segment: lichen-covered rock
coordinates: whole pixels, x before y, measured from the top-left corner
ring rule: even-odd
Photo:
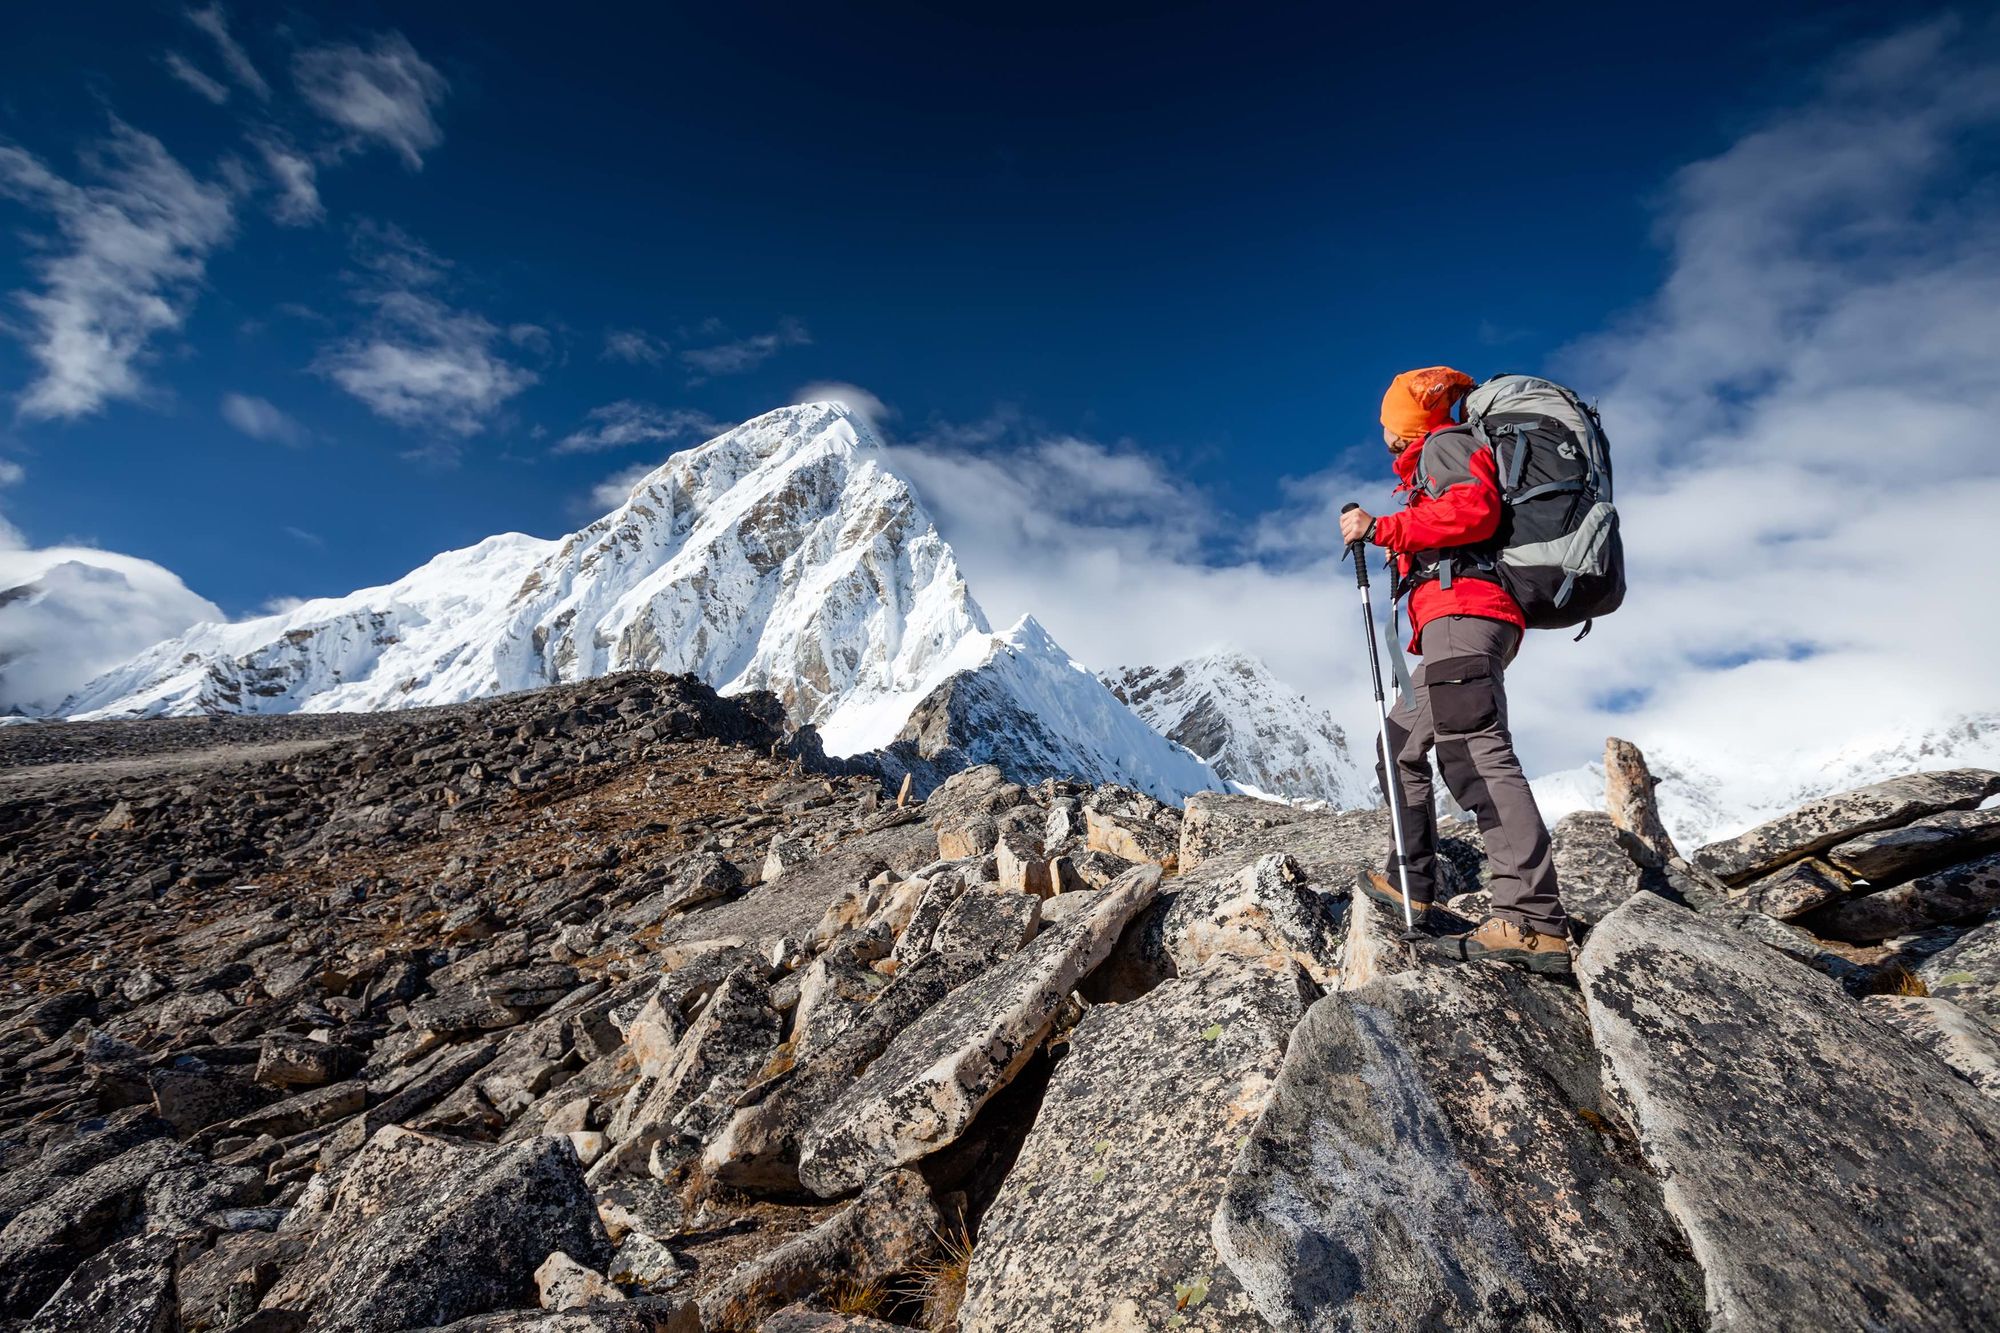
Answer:
[[[1018,952],[1034,935],[1040,924],[1042,899],[1034,895],[995,887],[976,887],[967,890],[949,907],[933,934],[932,947],[937,952],[974,954],[995,961]]]
[[[1297,822],[1305,813],[1295,806],[1254,797],[1216,792],[1201,792],[1189,795],[1184,810],[1178,859],[1181,872],[1188,873],[1224,845],[1242,842],[1246,835]]]
[[[660,906],[666,913],[681,913],[734,894],[743,885],[743,875],[736,865],[714,852],[695,852],[684,860],[665,889]]]
[[[1708,1308],[1717,1327],[1765,1327],[1777,1312],[1806,1312],[1816,1326],[1959,1330],[2000,1320],[2000,1108],[1934,1062],[1824,979],[1742,936],[1653,895],[1642,893],[1598,925],[1576,965],[1608,1083],[1623,1106],[1705,1273]]]
[[[1735,838],[1703,847],[1694,854],[1694,863],[1727,883],[1736,884],[1766,874],[1791,861],[1825,851],[1860,835],[1909,823],[1918,818],[1951,810],[1970,809],[2000,790],[2000,773],[1978,769],[1957,769],[1913,774],[1820,798]]]
[[[884,1170],[914,1162],[955,1141],[983,1105],[1034,1053],[1068,993],[1109,954],[1128,922],[1151,902],[1162,878],[1158,866],[1143,866],[1117,883],[1088,911],[1042,933],[1029,946],[958,989],[904,1031],[812,1126],[802,1141],[800,1176],[808,1188],[825,1197],[850,1191]]]
[[[361,1053],[351,1048],[288,1033],[271,1033],[264,1037],[253,1077],[257,1083],[287,1089],[316,1087],[351,1077],[364,1062]]]
[[[176,1248],[171,1239],[155,1236],[138,1236],[113,1244],[77,1267],[29,1322],[22,1326],[20,1333],[167,1333],[178,1326],[174,1285]]]
[[[155,1114],[183,1138],[216,1123],[233,1120],[277,1100],[277,1094],[230,1071],[195,1067],[155,1070],[146,1078],[152,1093]]]
[[[559,1250],[554,1252],[535,1270],[534,1279],[541,1307],[546,1310],[565,1311],[606,1303],[622,1303],[627,1299],[623,1292],[606,1280],[601,1274]]]
[[[1855,885],[1847,874],[1817,857],[1808,857],[1742,885],[1731,898],[1732,902],[1775,919],[1790,921],[1826,904],[1841,900],[1855,891]]]
[[[1929,994],[1951,1001],[2000,1032],[2000,916],[1972,929],[1921,964],[1917,971]]]
[[[763,1321],[758,1327],[759,1333],[892,1333],[903,1326],[888,1323],[868,1316],[845,1314],[798,1304],[782,1310]]]
[[[1092,809],[1086,809],[1087,849],[1105,853],[1131,862],[1158,864],[1170,870],[1177,868],[1178,840],[1152,821]]]
[[[2000,1099],[2000,1035],[1950,1001],[1932,996],[1878,994],[1865,997],[1862,1003],[1903,1033],[1915,1046],[1927,1051],[1989,1096]]]
[[[1055,892],[1057,887],[1051,877],[1051,865],[1038,836],[1026,829],[1008,828],[1003,830],[994,847],[997,882],[1001,889],[1043,897]]]
[[[2000,906],[2000,854],[1996,854],[1914,879],[1896,887],[1830,904],[1801,918],[1799,923],[1817,935],[1852,942],[1874,942],[1928,927],[1977,920]]]
[[[1906,825],[1868,833],[1842,843],[1825,852],[1826,859],[1851,875],[1878,885],[1891,883],[1930,869],[1969,859],[2000,847],[2000,808],[1990,809],[1952,810],[1918,819]]]
[[[53,1186],[43,1198],[20,1209],[0,1232],[0,1315],[22,1316],[34,1312],[77,1264],[95,1254],[116,1237],[119,1227],[139,1211],[147,1184],[159,1173],[194,1160],[186,1150],[166,1138],[141,1141],[113,1158],[96,1163]]]
[[[921,1175],[900,1169],[874,1180],[855,1200],[818,1225],[743,1264],[698,1303],[704,1326],[710,1328],[752,1327],[762,1315],[839,1284],[887,1286],[892,1278],[911,1273],[932,1249],[944,1222]]]
[[[966,1333],[1001,1333],[1006,1330],[1095,1330],[1113,1325],[1116,1308],[1129,1303],[1145,1317],[1132,1327],[1167,1328],[1181,1296],[1200,1291],[1183,1312],[1183,1329],[1237,1328],[1255,1317],[1247,1299],[1221,1263],[1209,1238],[1210,1222],[1238,1143],[1261,1110],[1282,1061],[1286,1038],[1308,1001],[1305,978],[1279,956],[1262,965],[1224,956],[1210,971],[1169,980],[1134,1003],[1093,1007],[1074,1030],[1019,1157],[982,1221],[957,1326]]]
[[[728,1124],[715,1135],[703,1155],[702,1168],[719,1183],[739,1188],[787,1192],[799,1189],[799,1142],[808,1127],[896,1037],[956,988],[980,974],[987,962],[977,955],[933,953],[900,972],[874,1001],[858,1011],[849,1027],[809,1059],[744,1091]]]
[[[1604,1102],[1587,1022],[1572,991],[1510,970],[1466,965],[1401,973],[1320,1000],[1294,1032],[1276,1090],[1236,1163],[1213,1227],[1217,1246],[1270,1325],[1284,1330],[1519,1329],[1649,1329],[1699,1326],[1698,1278],[1655,1186]]]
[[[611,1252],[575,1153],[567,1138],[540,1137],[497,1148],[462,1144],[390,1126],[377,1134],[349,1164],[308,1252],[266,1295],[263,1307],[308,1313],[311,1329],[335,1333],[372,1333],[441,1324],[499,1307],[532,1305],[536,1298],[533,1272],[557,1249],[591,1266],[604,1264]]]
[[[1162,924],[1163,941],[1176,970],[1184,975],[1197,972],[1219,955],[1247,960],[1290,959],[1321,987],[1336,983],[1341,947],[1341,902],[1311,885],[1303,868],[1288,854],[1272,853],[1233,875],[1202,883],[1200,876],[1182,878]]]
[[[1576,811],[1561,818],[1551,832],[1551,848],[1563,907],[1573,922],[1587,929],[1641,888],[1641,868],[1626,849],[1619,830],[1607,814],[1597,811]]]

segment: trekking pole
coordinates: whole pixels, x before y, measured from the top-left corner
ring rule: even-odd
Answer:
[[[1364,542],[1356,541],[1348,545],[1348,553],[1353,562],[1360,596],[1374,692],[1379,718],[1378,743],[1387,788],[1384,793],[1389,806],[1407,937],[1416,935],[1407,872],[1407,858],[1400,809],[1400,784],[1388,737],[1388,707],[1384,688],[1373,614]],[[1343,505],[1342,514],[1360,507],[1356,502]]]

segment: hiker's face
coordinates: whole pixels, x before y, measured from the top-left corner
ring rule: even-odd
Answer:
[[[1408,442],[1403,439],[1390,427],[1384,426],[1383,431],[1384,443],[1392,453],[1400,453],[1406,446]]]

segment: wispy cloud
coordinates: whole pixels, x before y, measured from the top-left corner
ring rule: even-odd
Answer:
[[[537,381],[535,372],[502,358],[497,351],[503,330],[479,314],[454,308],[429,293],[389,292],[374,299],[374,316],[364,331],[327,347],[316,360],[313,367],[382,417],[403,426],[464,438],[480,433],[502,405]]]
[[[659,464],[647,462],[634,464],[620,470],[594,486],[583,503],[572,507],[581,513],[600,515],[618,507],[624,503],[637,483],[657,468]]]
[[[25,340],[40,372],[18,403],[25,418],[76,418],[99,411],[109,400],[141,398],[147,388],[138,368],[154,338],[181,328],[195,300],[209,254],[231,237],[234,224],[234,190],[225,183],[199,180],[167,152],[158,140],[113,119],[108,137],[90,147],[82,159],[92,184],[80,185],[60,177],[27,151],[0,143],[0,191],[46,211],[60,237],[28,264],[41,286],[15,297],[28,314]]]
[[[631,400],[620,400],[592,410],[587,415],[587,424],[561,439],[550,452],[564,454],[599,452],[644,443],[667,443],[684,439],[707,439],[727,429],[726,424],[699,410],[680,408],[670,410]]]
[[[18,462],[7,459],[0,459],[0,488],[9,487],[20,484],[26,477],[25,469]]]
[[[325,218],[325,210],[318,192],[316,165],[311,159],[272,134],[254,137],[253,142],[263,158],[278,192],[271,205],[272,216],[283,225],[299,226],[315,223]]]
[[[318,549],[325,548],[325,539],[318,534],[295,526],[288,525],[283,528],[284,533],[302,544]],[[282,598],[273,600],[290,603],[285,609],[298,605],[298,598]]]
[[[186,20],[211,38],[225,66],[234,80],[261,100],[269,100],[272,90],[244,49],[229,32],[226,14],[221,5],[214,4],[200,9],[191,9],[185,12]]]
[[[173,77],[213,104],[218,106],[227,103],[230,94],[228,88],[195,66],[178,52],[168,51],[162,59],[166,68]]]
[[[376,141],[396,151],[410,170],[421,170],[423,154],[439,145],[444,137],[434,115],[449,89],[449,82],[397,31],[377,36],[368,49],[349,44],[329,44],[302,51],[292,61],[293,78],[301,94],[320,115],[349,132],[357,142]]]
[[[697,374],[690,381],[697,384],[703,379],[746,372],[755,368],[786,348],[810,344],[812,340],[804,324],[796,318],[785,317],[772,332],[700,347],[684,349],[680,354],[682,362]]]
[[[820,402],[835,402],[847,407],[877,428],[898,414],[878,396],[866,389],[850,383],[834,381],[820,381],[805,385],[795,393],[794,400],[801,403]]]
[[[663,364],[671,350],[670,345],[664,340],[642,329],[608,329],[605,334],[602,359],[657,366]]]
[[[230,392],[221,399],[220,412],[225,421],[240,432],[256,440],[275,443],[294,448],[302,447],[310,441],[310,433],[302,425],[264,398]]]

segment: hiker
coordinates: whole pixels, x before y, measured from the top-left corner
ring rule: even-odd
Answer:
[[[1383,398],[1380,417],[1405,505],[1400,513],[1375,516],[1356,506],[1340,516],[1343,543],[1367,542],[1393,553],[1394,598],[1407,592],[1412,631],[1408,647],[1423,660],[1384,726],[1386,748],[1393,754],[1395,784],[1377,756],[1384,798],[1400,807],[1411,915],[1420,919],[1434,899],[1438,873],[1430,753],[1436,747],[1439,768],[1455,799],[1475,814],[1488,857],[1491,916],[1473,931],[1431,942],[1445,957],[1509,962],[1546,972],[1569,971],[1568,921],[1560,902],[1547,829],[1515,754],[1508,726],[1504,674],[1529,624],[1521,607],[1498,580],[1491,554],[1504,509],[1495,453],[1480,435],[1455,425],[1454,410],[1474,387],[1473,379],[1450,367],[1431,367],[1398,374]],[[1392,848],[1388,878],[1370,873],[1363,890],[1402,916],[1396,853]]]

